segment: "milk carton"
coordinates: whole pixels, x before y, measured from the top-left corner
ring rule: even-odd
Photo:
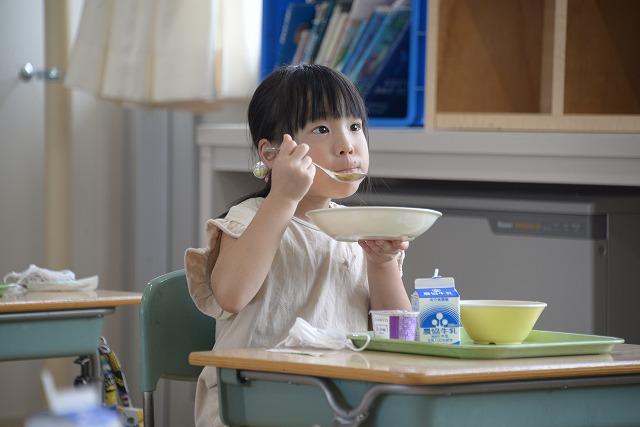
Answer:
[[[440,277],[436,268],[433,278],[420,278],[415,280],[415,290],[411,297],[412,309],[419,312],[416,339],[423,342],[442,344],[460,344],[460,297],[455,287],[454,277]]]

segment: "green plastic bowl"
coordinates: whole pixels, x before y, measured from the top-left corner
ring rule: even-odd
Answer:
[[[543,302],[503,300],[460,300],[461,321],[466,332],[473,341],[478,344],[521,344],[527,337],[547,304]]]

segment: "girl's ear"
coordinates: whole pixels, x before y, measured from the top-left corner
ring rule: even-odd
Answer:
[[[264,162],[270,169],[275,158],[277,153],[271,152],[265,149],[273,146],[268,139],[263,138],[258,141],[257,148],[258,153],[260,160]]]

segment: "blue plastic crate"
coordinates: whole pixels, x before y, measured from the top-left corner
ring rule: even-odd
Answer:
[[[371,127],[403,127],[424,125],[425,69],[426,64],[425,49],[427,26],[427,0],[411,0],[412,11],[409,31],[389,62],[376,81],[373,90],[364,98],[370,113],[369,121]],[[291,3],[301,3],[305,0],[263,0],[262,36],[260,72],[263,79],[276,67],[276,55],[281,30],[287,6]]]
[[[275,67],[277,48],[287,6],[292,3],[304,3],[304,0],[263,0],[261,57],[260,66],[260,76],[263,80]]]

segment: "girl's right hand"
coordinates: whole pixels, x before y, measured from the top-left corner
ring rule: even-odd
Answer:
[[[310,147],[306,144],[297,144],[289,134],[285,134],[282,142],[279,148],[279,152],[272,164],[271,181],[271,193],[283,197],[296,203],[300,201],[308,191],[313,181],[316,171],[311,158],[307,154]]]

